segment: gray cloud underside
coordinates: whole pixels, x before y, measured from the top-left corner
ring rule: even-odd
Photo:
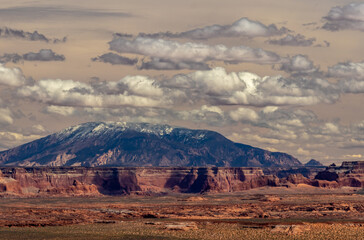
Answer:
[[[265,25],[260,22],[251,20],[247,18],[242,18],[229,25],[217,25],[217,24],[194,29],[188,31],[177,33],[166,32],[150,34],[144,33],[139,34],[140,37],[161,38],[167,37],[172,38],[178,38],[201,39],[205,39],[221,37],[265,37],[277,35],[281,35],[285,33],[289,32],[289,30],[283,27],[279,29],[274,24],[268,25],[270,26]]]
[[[30,52],[22,55],[16,54],[5,54],[2,56],[0,56],[0,62],[3,63],[11,62],[16,63],[22,61],[64,61],[65,59],[64,55],[61,55],[57,54],[50,49],[42,49],[38,52],[34,53],[35,52]]]
[[[131,39],[123,37],[115,37],[109,44],[111,50],[121,53],[131,53],[145,56],[156,59],[161,59],[172,62],[177,63],[183,62],[184,63],[194,62],[198,63],[212,61],[222,61],[230,63],[250,62],[262,64],[280,63],[281,58],[275,53],[256,48],[252,48],[245,46],[228,47],[224,45],[212,45],[212,46],[200,43],[186,42],[188,43],[180,43],[176,41],[150,38],[138,37]]]
[[[364,31],[364,2],[360,3],[353,3],[343,6],[338,6],[334,7],[329,11],[328,15],[323,18],[326,22],[322,28],[331,31],[336,31],[348,29],[355,30]]]
[[[285,46],[304,46],[302,47],[312,46],[316,40],[315,38],[310,38],[306,39],[304,35],[299,34],[295,35],[289,34],[288,35],[280,39],[269,40],[267,41],[269,44]]]
[[[22,30],[18,30],[5,27],[1,28],[0,29],[0,38],[16,38],[24,40],[33,41],[37,41],[50,42],[57,43],[66,42],[67,40],[67,38],[65,37],[61,39],[53,39],[49,38],[42,34],[37,32],[38,31],[31,32],[27,32]]]
[[[111,53],[112,52],[101,55],[95,58],[92,58],[92,61],[97,61],[107,63],[109,63],[113,65],[135,65],[138,61],[138,59],[134,58],[133,59],[118,55],[119,54]]]
[[[138,68],[140,70],[146,69],[151,70],[151,69],[156,70],[179,70],[183,69],[198,70],[209,70],[210,68],[208,64],[200,62],[175,62],[168,59],[151,58],[150,60],[143,60]]]

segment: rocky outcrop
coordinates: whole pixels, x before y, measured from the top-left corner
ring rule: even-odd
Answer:
[[[354,161],[350,162],[343,162],[341,166],[331,165],[324,170],[326,171],[319,172],[314,179],[318,180],[325,181],[327,185],[330,185],[336,187],[348,186],[353,187],[364,187],[364,161]]]
[[[50,167],[48,168],[1,168],[0,187],[0,192],[10,194],[31,196],[40,194],[53,195],[117,195],[134,193],[139,194],[170,192],[189,192],[193,193],[214,192],[231,192],[240,191],[263,186],[275,186],[279,185],[279,178],[272,176],[265,176],[260,168],[217,168],[215,167],[207,168],[103,168],[65,167]]]
[[[304,164],[305,166],[309,167],[313,167],[324,166],[322,163],[314,159],[311,159],[310,161]]]

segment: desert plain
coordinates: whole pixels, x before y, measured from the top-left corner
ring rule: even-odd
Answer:
[[[262,187],[234,193],[216,193],[194,194],[183,193],[135,194],[119,196],[97,196],[89,195],[60,197],[59,195],[43,197],[9,197],[0,199],[0,239],[364,239],[364,194],[360,188],[344,187],[337,189],[318,188],[299,183],[296,187]]]

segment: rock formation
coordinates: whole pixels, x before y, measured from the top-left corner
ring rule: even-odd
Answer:
[[[0,177],[0,192],[9,194],[28,195],[46,194],[49,195],[61,194],[66,195],[117,195],[135,193],[144,194],[151,193],[174,192],[200,193],[207,192],[231,192],[240,191],[263,186],[275,186],[279,184],[279,178],[271,176],[265,176],[260,168],[179,168],[157,168],[153,167],[145,168],[94,168],[72,167],[12,168],[6,167],[0,169],[2,173],[2,177]]]
[[[359,188],[364,188],[364,169],[361,162],[345,163],[340,167],[329,167],[325,170],[318,173],[315,178],[308,178],[299,173],[294,173],[282,178],[272,175],[264,175],[263,169],[255,167],[227,168],[221,167],[98,167],[0,167],[0,196],[12,195],[19,196],[54,195],[72,196],[77,195],[111,195],[134,194],[155,194],[176,192],[181,193],[226,192],[236,192],[265,186],[278,187],[290,187],[302,184],[325,188],[336,188],[344,186]]]

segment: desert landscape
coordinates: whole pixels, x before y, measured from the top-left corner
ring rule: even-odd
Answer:
[[[25,198],[0,198],[0,239],[7,239],[156,239],[287,239],[362,239],[364,232],[364,192],[355,191],[351,188],[333,189],[323,189],[300,184],[293,188],[271,187],[264,187],[237,193],[192,194],[165,194],[114,196],[92,196],[62,197],[58,196]]]
[[[2,167],[0,181],[0,239],[7,239],[187,239],[364,239],[364,193],[363,162],[346,162],[339,166],[321,167],[308,170],[304,167],[276,171],[276,175],[265,175],[263,171],[272,173],[272,169],[253,168],[179,167],[172,168],[152,167],[115,168],[57,167]],[[288,172],[292,173],[284,177],[277,177]],[[296,172],[303,172],[306,176]]]

